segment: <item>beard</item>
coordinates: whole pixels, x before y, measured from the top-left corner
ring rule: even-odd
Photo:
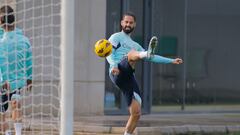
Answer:
[[[127,34],[131,33],[134,29],[134,27],[131,28],[131,27],[126,26],[125,28],[124,26],[122,30]]]

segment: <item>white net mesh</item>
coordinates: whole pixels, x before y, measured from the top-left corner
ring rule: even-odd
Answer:
[[[29,39],[31,45],[32,51],[32,66],[33,70],[32,77],[32,91],[27,91],[26,88],[21,89],[21,105],[22,119],[23,127],[22,134],[32,134],[34,135],[39,134],[43,135],[50,134],[59,134],[60,122],[60,77],[60,16],[61,0],[0,0],[0,8],[4,5],[10,5],[14,9],[14,13],[15,17],[16,27],[22,30],[24,35]],[[7,112],[2,111],[1,120],[1,133],[6,132],[3,130],[8,129],[14,131],[13,123],[15,123],[12,119],[11,109],[9,107]],[[8,124],[8,128],[3,129],[4,121]],[[5,121],[4,119],[4,115],[5,113]],[[23,78],[26,80],[28,78]],[[7,71],[11,72],[10,70]]]

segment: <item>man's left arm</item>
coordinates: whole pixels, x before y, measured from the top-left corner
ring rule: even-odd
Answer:
[[[31,46],[29,42],[26,42],[27,46],[26,51],[26,60],[25,64],[26,62],[25,68],[26,66],[26,73],[27,81],[26,84],[27,82],[27,87],[31,90],[32,85],[31,87],[32,81],[32,50]]]
[[[153,57],[149,58],[145,58],[145,60],[156,63],[171,64],[179,64],[183,63],[183,60],[180,58],[173,58],[175,59],[165,57],[158,55],[153,55]]]

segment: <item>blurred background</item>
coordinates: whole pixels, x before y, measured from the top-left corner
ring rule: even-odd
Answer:
[[[127,114],[127,106],[124,98],[121,93],[111,82],[108,75],[108,64],[105,59],[99,58],[94,54],[93,49],[95,42],[102,38],[108,39],[111,34],[120,31],[120,22],[122,14],[128,11],[135,12],[137,19],[137,26],[132,36],[133,39],[143,46],[143,48],[147,48],[150,38],[154,35],[159,38],[159,42],[157,52],[160,55],[173,58],[180,57],[184,60],[184,64],[178,65],[154,64],[142,61],[137,64],[136,71],[136,77],[140,85],[143,102],[142,110],[144,114],[171,112],[240,112],[240,92],[239,73],[240,65],[238,62],[240,46],[240,0],[113,0],[75,0],[75,13],[74,31],[75,35],[74,40],[75,44],[74,55],[74,112],[75,116],[90,115]],[[57,91],[59,78],[59,72],[60,16],[60,0],[45,0],[33,1],[29,0],[21,1],[19,0],[13,8],[17,10],[18,25],[30,39],[33,45],[34,61],[34,82],[36,91],[38,87],[43,90],[37,92],[48,94],[48,83],[50,82],[56,92],[53,92],[53,96],[58,97]],[[49,63],[52,66],[51,62],[55,63],[53,69],[49,69],[48,66],[41,66]],[[48,44],[53,44],[52,49],[49,49]],[[16,0],[9,0],[9,3],[14,3]],[[2,0],[1,4],[6,3],[6,0]],[[46,50],[40,48],[46,45]],[[41,60],[46,59],[46,63]],[[48,52],[53,49],[52,53]],[[48,73],[52,71],[52,75]]]

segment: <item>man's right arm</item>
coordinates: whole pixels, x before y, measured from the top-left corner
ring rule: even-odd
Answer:
[[[115,34],[111,36],[108,40],[112,45],[113,46],[111,55],[110,55],[106,58],[108,62],[109,63],[111,68],[114,69],[118,68],[118,64],[116,60],[116,50],[118,46],[119,42],[119,41],[116,35]]]

